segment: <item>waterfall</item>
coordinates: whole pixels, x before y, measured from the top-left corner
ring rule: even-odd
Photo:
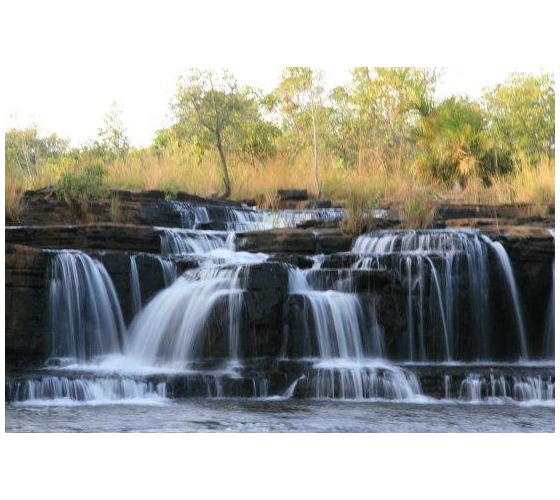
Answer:
[[[352,266],[356,269],[387,269],[397,273],[398,279],[407,289],[408,359],[422,361],[440,357],[444,360],[453,360],[462,354],[458,350],[461,345],[469,345],[468,338],[475,338],[476,349],[471,348],[478,359],[490,359],[489,332],[490,316],[489,250],[496,254],[507,281],[507,288],[513,305],[521,359],[527,359],[526,333],[517,289],[508,256],[502,245],[472,231],[431,230],[427,231],[382,231],[366,234],[357,238],[351,251],[360,257]],[[441,339],[440,348],[436,344],[426,345],[425,329],[440,330]]]
[[[198,228],[201,223],[209,222],[210,220],[207,208],[205,206],[195,205],[191,203],[178,201],[169,201],[170,208],[181,216],[181,228],[194,229]]]
[[[173,261],[158,257],[158,260],[162,269],[164,281],[165,286],[168,287],[174,282],[177,277],[177,271],[175,265]]]
[[[135,316],[140,310],[142,306],[140,284],[137,265],[136,264],[136,256],[130,256],[130,284],[133,316]]]
[[[124,377],[96,377],[92,379],[72,379],[62,376],[47,376],[40,379],[32,379],[12,381],[8,387],[8,400],[15,402],[27,401],[36,402],[49,400],[90,401],[112,401],[149,398],[166,398],[166,384],[163,382],[155,384],[151,382]]]
[[[180,277],[168,288],[160,292],[135,318],[130,328],[130,343],[126,354],[148,365],[159,365],[183,368],[188,367],[190,362],[194,361],[203,342],[203,333],[208,327],[210,316],[221,301],[225,301],[227,312],[227,319],[228,355],[230,362],[235,363],[238,357],[239,341],[239,325],[243,291],[240,287],[238,275],[243,266],[225,267],[216,266],[188,271]]]
[[[101,263],[80,252],[74,251],[63,251],[56,254],[51,261],[49,272],[49,295],[51,343],[50,350],[50,357],[73,358],[83,362],[96,356],[119,352],[124,341],[125,328],[122,313],[112,281]]]
[[[319,359],[313,366],[312,372],[306,377],[305,382],[310,388],[314,398],[369,399],[383,398],[388,399],[404,399],[411,398],[421,393],[419,382],[414,375],[385,361],[381,362],[370,357],[381,357],[383,353],[382,331],[377,323],[374,310],[372,323],[368,329],[362,305],[356,294],[330,290],[324,291],[313,290],[304,274],[300,269],[290,268],[289,273],[289,294],[302,296],[310,312],[311,328],[314,333],[317,346]]]
[[[167,255],[194,254],[203,254],[215,249],[230,248],[230,244],[231,238],[228,238],[228,232],[215,232],[164,228],[160,228],[161,234],[160,233],[161,250],[162,254]]]
[[[459,392],[459,399],[463,401],[476,402],[485,402],[508,401],[512,400],[525,402],[544,401],[554,401],[555,395],[555,382],[550,378],[543,378],[539,376],[512,376],[508,383],[505,376],[500,376],[497,380],[492,373],[489,378],[478,374],[469,374],[466,378],[461,381]]]
[[[519,339],[521,359],[528,360],[527,342],[526,340],[527,336],[518,290],[513,271],[509,257],[506,251],[501,243],[492,241],[488,238],[484,237],[485,239],[494,251],[500,262],[508,287],[515,315],[517,331]]]
[[[181,222],[181,227],[185,229],[197,229],[206,223],[216,223],[225,229],[238,232],[267,230],[271,229],[295,227],[299,224],[312,220],[325,221],[332,221],[341,220],[346,212],[343,208],[327,208],[288,210],[258,210],[248,207],[236,207],[216,205],[208,207],[182,201],[168,201],[168,205],[171,210],[179,215]],[[385,216],[385,211],[373,211],[372,216],[381,217]]]

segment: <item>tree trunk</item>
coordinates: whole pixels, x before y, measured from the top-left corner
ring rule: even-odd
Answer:
[[[229,198],[231,194],[231,187],[226,158],[221,139],[221,135],[217,132],[216,137],[217,142],[216,145],[219,153],[222,171],[222,178],[224,185],[224,192],[222,195],[223,198]]]
[[[311,114],[313,129],[313,141],[314,163],[315,181],[317,192],[317,198],[320,199],[321,197],[321,187],[319,171],[318,160],[317,134],[315,118],[314,113]]]

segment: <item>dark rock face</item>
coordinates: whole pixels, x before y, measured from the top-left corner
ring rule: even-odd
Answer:
[[[103,250],[117,250],[160,253],[160,240],[158,232],[152,227],[121,224],[91,224],[79,226],[27,226],[7,227],[5,233],[7,243],[31,246],[38,248],[59,249]]]
[[[127,325],[131,322],[135,314],[132,297],[131,268],[131,255],[120,252],[109,251],[100,253],[94,252],[89,255],[102,262],[110,276],[118,296],[124,319]],[[147,254],[139,254],[134,256],[137,268],[140,288],[140,298],[142,306],[146,305],[157,293],[165,288],[165,281],[162,267],[159,259],[155,256]]]
[[[309,269],[314,263],[312,256],[319,253],[327,254],[317,270],[310,271],[310,279],[318,289],[332,289],[357,293],[366,313],[365,323],[371,326],[375,321],[383,330],[386,357],[393,360],[408,359],[407,304],[407,284],[399,282],[391,271],[367,270],[349,270],[358,257],[350,253],[352,238],[335,229],[322,228],[317,230],[292,229],[239,233],[236,239],[237,250],[272,253],[267,263],[246,266],[239,276],[243,284],[240,336],[240,354],[243,359],[293,357],[317,354],[318,348],[305,296],[288,294],[288,265]],[[138,269],[141,301],[143,306],[165,287],[164,275],[158,256],[160,249],[160,233],[152,225],[180,226],[179,215],[171,209],[162,192],[133,193],[117,192],[122,218],[136,224],[98,223],[77,226],[59,225],[18,226],[6,229],[6,359],[10,366],[38,364],[43,360],[48,330],[48,285],[47,281],[49,253],[40,249],[79,249],[100,260],[113,280],[127,325],[133,317],[131,278],[131,255],[136,255],[135,260]],[[511,259],[521,297],[528,333],[530,358],[539,357],[543,350],[546,311],[552,288],[554,240],[543,227],[524,228],[496,225],[495,213],[486,208],[464,206],[460,208],[444,208],[438,214],[449,223],[477,219],[483,232],[504,245]],[[494,349],[487,354],[494,360],[512,360],[519,350],[510,303],[494,259],[492,283],[497,283],[491,293],[493,315],[488,342]],[[64,222],[83,219],[70,215],[71,207],[53,197],[52,192],[45,191],[29,194],[22,220],[27,223]],[[200,346],[201,354],[207,358],[223,359],[229,355],[227,300],[217,304]],[[427,300],[421,313],[426,320],[424,335],[427,358],[443,360],[442,327]],[[467,360],[475,359],[483,346],[475,335],[457,333],[453,350]],[[226,219],[228,207],[239,205],[178,194],[176,199],[191,203],[203,203],[213,217]],[[467,332],[473,329],[475,311],[458,307],[455,321],[462,326],[456,331]],[[109,220],[110,200],[94,202],[87,212],[100,220]],[[199,265],[195,258],[175,257],[178,274]],[[504,217],[514,217],[514,208],[506,207],[499,213]],[[458,298],[460,305],[469,302],[466,288]],[[296,193],[290,193],[291,201],[305,201]],[[227,222],[208,222],[213,229]],[[435,254],[431,259],[439,265]]]
[[[48,306],[47,269],[49,258],[48,254],[38,249],[17,245],[7,244],[6,248],[5,271],[5,351],[7,367],[21,367],[40,364],[45,357],[48,334]]]
[[[28,191],[24,194],[23,201],[24,206],[18,221],[6,221],[10,223],[33,225],[37,224],[48,225],[102,223],[124,223],[138,225],[173,227],[181,227],[180,215],[176,212],[166,200],[166,194],[162,191],[151,191],[135,192],[118,190],[112,191],[108,198],[96,200],[91,200],[84,206],[75,200],[68,202],[56,199],[53,187],[35,191]],[[186,193],[178,192],[173,195],[173,200],[211,207],[242,207],[237,202],[214,199],[207,199]]]
[[[526,236],[522,234],[507,234],[497,238],[502,243],[510,258],[523,307],[528,344],[529,356],[534,357],[540,357],[544,346],[545,321],[553,284],[553,268],[555,255],[554,250],[554,239],[545,231],[540,233],[533,232],[531,236]]]
[[[286,265],[271,263],[265,263],[245,267],[240,274],[241,283],[246,290],[243,295],[243,303],[244,315],[241,329],[242,333],[241,350],[243,358],[270,356],[277,356],[281,351],[283,339],[283,311],[284,303],[288,294],[288,269]]]
[[[275,230],[258,232],[242,233],[238,234],[236,240],[236,249],[240,251],[271,253],[285,253],[306,255],[310,255],[320,253],[329,254],[337,252],[346,252],[350,250],[352,245],[352,237],[343,235],[340,231],[325,229],[318,233],[311,232],[301,229],[284,229],[282,230]]]

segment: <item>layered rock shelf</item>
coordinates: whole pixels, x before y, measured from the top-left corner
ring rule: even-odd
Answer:
[[[516,327],[511,312],[512,305],[501,285],[495,285],[489,297],[495,317],[511,319],[491,321],[492,359],[499,364],[476,366],[478,344],[466,338],[454,339],[454,348],[461,352],[470,367],[407,363],[411,350],[410,307],[412,282],[394,269],[358,267],[360,256],[352,251],[356,238],[343,233],[333,220],[307,220],[298,227],[264,230],[237,230],[234,237],[228,235],[232,225],[231,209],[240,225],[254,215],[254,209],[218,200],[208,200],[184,194],[168,201],[162,192],[135,193],[117,192],[112,200],[97,201],[81,212],[76,204],[57,200],[51,190],[28,193],[19,225],[6,226],[6,370],[15,379],[42,365],[49,354],[50,337],[49,296],[50,263],[60,250],[78,250],[101,263],[112,281],[125,324],[128,328],[139,311],[186,270],[203,268],[205,256],[162,252],[168,228],[185,227],[185,214],[173,209],[175,200],[195,207],[204,206],[204,220],[189,219],[210,246],[221,241],[219,248],[265,256],[242,268],[236,276],[240,283],[239,358],[244,364],[238,377],[220,379],[226,386],[212,386],[216,394],[245,395],[284,393],[301,378],[293,397],[312,397],[318,380],[325,375],[301,354],[316,358],[321,350],[310,324],[309,293],[290,290],[292,269],[304,270],[315,290],[349,292],[368,313],[359,320],[368,325],[361,341],[369,347],[367,336],[373,328],[380,330],[386,358],[416,373],[426,394],[444,398],[449,391],[459,394],[468,370],[474,370],[488,388],[497,377],[513,383],[514,371],[501,363],[515,362],[517,343],[510,340]],[[527,347],[530,357],[541,352],[550,316],[550,298],[553,291],[554,237],[550,230],[554,227],[554,208],[549,206],[545,217],[520,219],[515,207],[439,207],[434,222],[435,227],[473,228],[507,250],[517,285],[528,338]],[[202,368],[212,371],[231,355],[231,305],[227,295],[217,301],[207,323],[199,350]],[[433,314],[434,305],[426,300],[415,313],[426,325],[421,333],[426,356],[442,361],[446,355],[441,339],[446,327]],[[174,398],[205,394],[216,379],[202,373],[188,376],[150,375],[152,383],[164,380]],[[489,254],[489,279],[504,283],[496,254]],[[445,265],[440,256],[429,255],[431,267],[419,270],[418,281]],[[285,206],[307,200],[307,193],[297,191],[281,193]],[[540,376],[553,380],[555,371],[549,366],[542,369],[527,368],[521,376]],[[442,302],[441,292],[432,285],[419,293]],[[390,215],[377,221],[378,227],[393,227],[400,224]],[[470,311],[456,316],[467,325],[477,324]],[[119,220],[128,222],[111,222],[118,202]],[[266,380],[265,388],[257,389],[255,380]],[[176,230],[179,236],[190,229]]]

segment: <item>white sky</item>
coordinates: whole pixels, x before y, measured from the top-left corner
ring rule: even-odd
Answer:
[[[272,3],[268,17],[258,1],[226,2],[222,0],[200,5],[168,1],[151,2],[79,1],[54,0],[47,2],[19,0],[3,7],[4,64],[2,120],[6,128],[37,125],[42,133],[56,132],[76,145],[94,138],[112,102],[119,104],[131,143],[139,146],[149,144],[155,131],[168,123],[169,102],[173,95],[177,78],[190,66],[229,67],[241,82],[268,90],[278,83],[281,66],[301,64],[324,69],[328,85],[342,84],[349,78],[349,67],[360,65],[428,65],[449,67],[441,89],[445,93],[466,93],[476,97],[485,88],[504,80],[513,70],[535,72],[541,69],[551,70],[551,59],[539,50],[547,44],[540,31],[532,42],[540,47],[538,52],[527,51],[532,39],[526,38],[517,50],[517,35],[505,45],[516,53],[504,52],[500,45],[504,24],[493,26],[484,21],[490,7],[484,6],[484,15],[478,14],[476,1],[460,14],[466,23],[475,23],[466,33],[452,24],[434,22],[435,26],[415,22],[418,6],[408,5],[409,17],[403,18],[398,0],[393,8],[363,8],[364,2],[345,2],[351,21],[341,19],[339,9],[325,8],[315,23],[305,24],[306,16],[316,17],[313,10],[295,2]],[[389,20],[398,17],[405,33],[412,33],[412,41],[393,31]],[[515,9],[508,4],[507,22],[511,23]],[[546,36],[546,17],[538,21]],[[430,2],[422,2],[423,10],[429,11]],[[518,18],[522,21],[526,13],[520,10]]]

